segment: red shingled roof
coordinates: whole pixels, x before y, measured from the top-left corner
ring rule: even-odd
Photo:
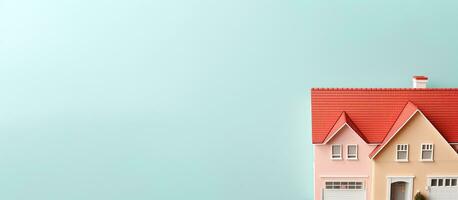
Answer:
[[[376,147],[370,154],[369,157],[371,158],[375,157],[378,152],[391,140],[394,136],[407,122],[415,113],[419,111],[418,107],[409,101],[407,104],[401,112],[397,119],[385,137],[381,144]]]
[[[382,143],[386,136],[395,125],[403,110],[409,102],[415,105],[425,115],[444,137],[449,142],[454,143],[458,142],[458,88],[313,88],[311,92],[312,102],[312,140],[314,144],[319,144],[324,142],[326,137],[330,134],[336,123],[344,111],[350,117],[353,124],[357,128],[363,138],[369,143]]]
[[[363,135],[352,121],[348,115],[344,112],[342,112],[342,113],[336,122],[333,126],[331,130],[328,134],[324,141],[324,143],[326,143],[335,136],[336,133],[346,124],[356,132],[366,143],[368,142],[365,136]]]

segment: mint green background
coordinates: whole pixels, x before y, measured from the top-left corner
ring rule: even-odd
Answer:
[[[312,198],[312,150],[310,132],[309,87],[410,87],[410,77],[415,74],[430,75],[432,87],[458,87],[458,38],[456,3],[445,1],[441,3],[389,0],[377,1],[233,0],[210,1],[182,0],[150,1],[65,0],[50,1],[0,0],[0,198],[7,200],[144,200],[180,200],[185,199],[208,200],[295,200]]]

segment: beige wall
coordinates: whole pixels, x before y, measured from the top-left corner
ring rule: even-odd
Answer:
[[[373,187],[372,200],[387,200],[387,176],[414,176],[413,195],[418,191],[427,196],[429,194],[426,190],[428,176],[454,175],[458,176],[458,155],[450,145],[443,138],[440,134],[421,113],[417,112],[411,119],[397,134],[373,160],[372,167]],[[434,143],[434,162],[420,162],[421,148],[422,143]],[[409,144],[409,162],[401,163],[395,161],[396,149],[396,144]]]

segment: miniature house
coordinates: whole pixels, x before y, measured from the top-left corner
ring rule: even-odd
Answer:
[[[311,92],[312,126],[312,141],[314,145],[314,184],[315,200],[411,200],[418,191],[430,200],[449,200],[458,199],[458,130],[458,88],[427,88],[428,77],[423,76],[413,76],[413,88],[313,88]]]

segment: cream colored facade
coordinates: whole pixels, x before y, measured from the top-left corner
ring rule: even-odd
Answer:
[[[411,193],[407,199],[413,199],[413,195],[419,191],[427,197],[429,193],[427,186],[428,177],[437,176],[458,176],[458,156],[456,152],[451,146],[434,127],[421,112],[417,111],[411,118],[386,145],[376,156],[372,162],[372,178],[373,179],[371,200],[390,200],[390,183],[401,180],[412,180],[411,184],[406,187],[410,187]],[[425,143],[430,143],[434,145],[433,156],[433,161],[421,161],[421,145]],[[396,161],[396,144],[408,144],[408,162],[400,162]],[[449,122],[452,123],[458,123],[458,122]]]

